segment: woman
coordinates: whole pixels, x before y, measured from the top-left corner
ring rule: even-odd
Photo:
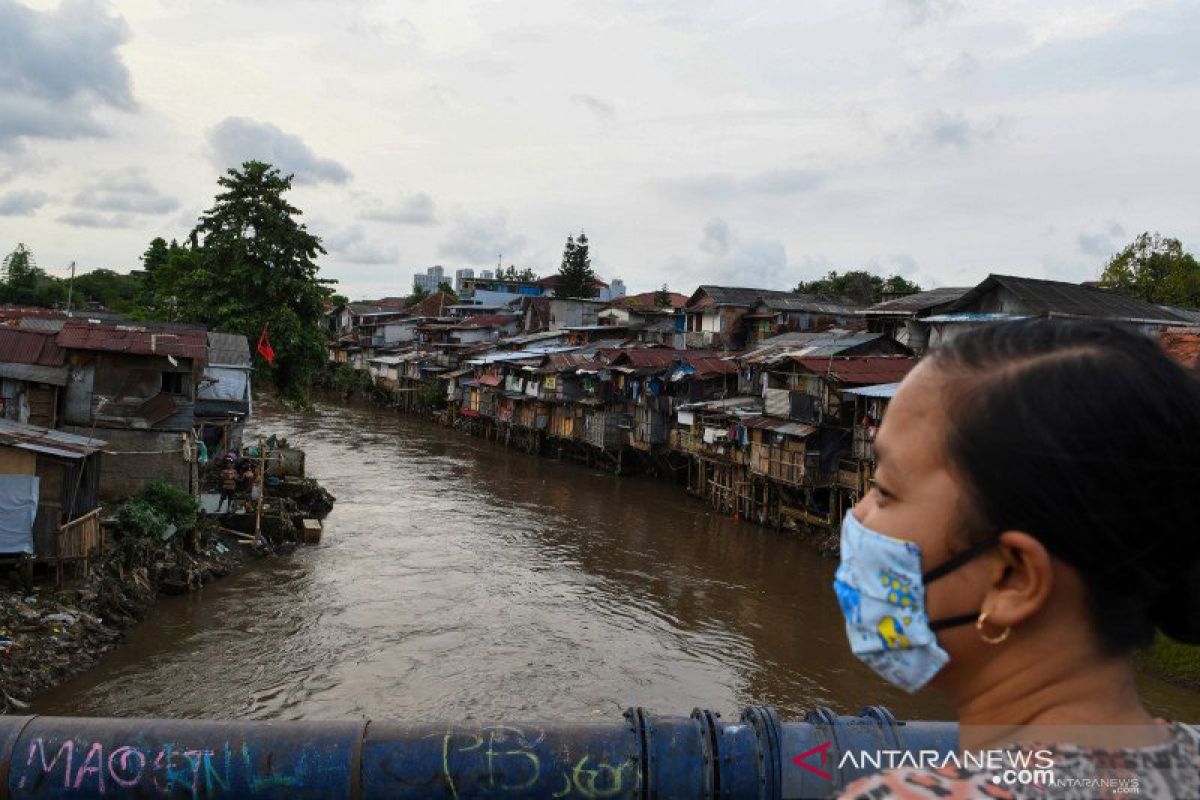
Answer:
[[[980,767],[892,770],[851,783],[841,797],[1112,797],[1114,784],[1136,797],[1200,797],[1200,733],[1151,717],[1137,697],[1132,652],[1152,643],[1157,629],[1182,642],[1200,644],[1200,383],[1144,334],[1104,322],[1032,320],[986,327],[960,336],[922,361],[905,379],[887,411],[874,444],[879,462],[873,487],[843,521],[842,558],[835,582],[853,652],[885,678],[911,692],[930,684],[956,706],[964,748],[974,750],[1008,744],[1051,751],[1054,782],[1047,786],[1021,785]],[[1106,786],[1094,778],[1124,779]]]

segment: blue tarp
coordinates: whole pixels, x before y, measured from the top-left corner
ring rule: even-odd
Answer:
[[[33,541],[32,530],[38,507],[39,479],[36,475],[0,474],[0,552],[11,553],[22,552],[33,554]]]

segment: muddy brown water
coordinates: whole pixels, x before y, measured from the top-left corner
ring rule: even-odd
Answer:
[[[617,479],[582,466],[529,456],[412,418],[364,406],[321,404],[313,417],[264,408],[255,427],[306,449],[308,468],[339,498],[319,545],[257,563],[188,597],[165,598],[125,642],[82,676],[38,698],[33,710],[43,714],[276,719],[385,718],[466,720],[615,719],[630,704],[681,715],[700,705],[731,715],[749,703],[771,703],[790,719],[819,704],[849,714],[868,704],[885,704],[901,718],[951,718],[951,708],[931,692],[909,696],[878,679],[850,655],[831,585],[835,564],[796,538],[717,515],[678,488],[647,479]],[[1155,712],[1200,722],[1200,694],[1143,678],[1143,693]]]

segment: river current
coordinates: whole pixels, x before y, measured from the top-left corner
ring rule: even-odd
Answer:
[[[385,718],[434,720],[614,719],[630,704],[685,715],[698,705],[733,715],[746,704],[771,703],[788,719],[821,704],[849,714],[868,704],[885,704],[900,718],[951,718],[951,707],[931,692],[910,696],[877,678],[850,654],[831,585],[835,564],[793,536],[722,517],[676,487],[648,479],[618,478],[578,465],[530,456],[413,418],[367,406],[324,403],[310,416],[264,407],[252,427],[306,449],[308,470],[338,498],[319,545],[256,562],[190,596],[163,599],[129,638],[90,671],[37,699],[34,711],[47,714],[285,719]],[[1200,694],[1143,677],[1142,694],[1156,714],[1200,721]]]

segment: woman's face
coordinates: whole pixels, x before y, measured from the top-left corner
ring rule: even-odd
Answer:
[[[920,545],[923,572],[936,567],[970,545],[963,524],[963,511],[969,507],[967,491],[950,464],[944,445],[947,420],[943,387],[944,376],[928,361],[923,361],[907,376],[889,406],[875,439],[877,462],[874,485],[852,511],[867,528]],[[985,556],[973,560],[926,586],[926,606],[928,617],[933,620],[977,612],[990,580]],[[969,626],[943,630],[938,634],[939,642],[955,663],[956,651],[971,647],[974,633]]]

